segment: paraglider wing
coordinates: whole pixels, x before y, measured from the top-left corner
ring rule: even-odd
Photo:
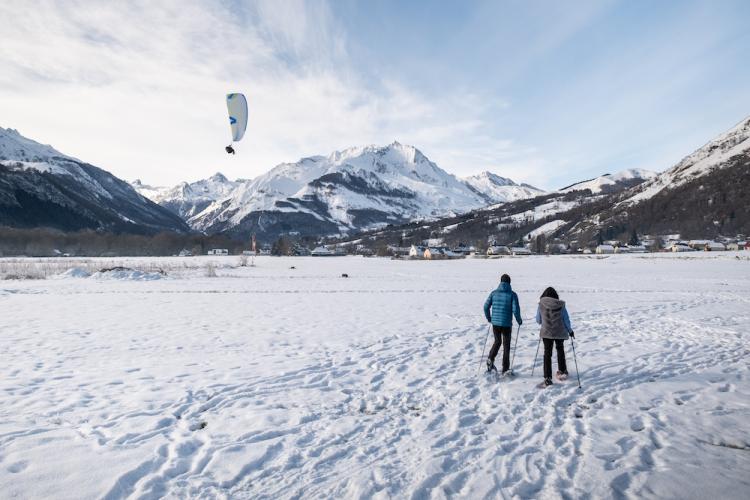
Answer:
[[[244,135],[247,126],[248,112],[247,102],[245,96],[240,93],[228,93],[226,100],[233,140],[234,142],[241,140]]]

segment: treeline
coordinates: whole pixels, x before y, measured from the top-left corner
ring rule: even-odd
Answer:
[[[179,254],[183,249],[195,255],[205,255],[211,248],[226,248],[232,254],[238,254],[250,248],[250,243],[237,240],[221,235],[182,234],[170,232],[159,233],[153,236],[107,233],[88,230],[69,232],[46,228],[23,229],[0,226],[0,256],[24,256],[43,257],[67,254],[74,256],[106,257],[119,256],[167,256]]]

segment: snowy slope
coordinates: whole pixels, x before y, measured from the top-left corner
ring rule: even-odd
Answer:
[[[22,136],[17,130],[0,128],[0,224],[15,227],[52,227],[66,230],[89,229],[147,233],[169,230],[188,231],[187,227],[183,221],[163,208],[139,195],[130,185],[101,169],[61,153],[48,145],[44,145]]]
[[[543,190],[527,184],[517,184],[513,180],[499,176],[487,171],[476,175],[463,178],[463,181],[478,192],[486,196],[489,204],[508,202],[535,197],[546,193]]]
[[[156,187],[145,185],[138,179],[131,184],[139,193],[153,201],[169,209],[186,220],[198,214],[215,201],[225,199],[242,183],[238,181],[230,181],[222,173],[217,173],[209,178],[190,183],[183,182],[173,187]]]
[[[480,307],[499,279],[498,260],[412,262],[383,259],[256,258],[256,267],[237,267],[237,257],[214,258],[23,261],[33,265],[67,262],[70,266],[158,268],[168,271],[167,279],[137,281],[94,278],[0,281],[0,329],[5,339],[0,370],[0,495],[4,498],[123,498],[548,499],[745,499],[750,485],[749,431],[750,369],[748,365],[750,266],[733,253],[681,256],[535,257],[504,260],[501,268],[510,268],[524,321],[513,353],[515,378],[494,380],[479,373],[487,329]],[[540,391],[542,352],[534,363],[539,334],[533,320],[540,292],[553,284],[567,304],[576,333],[574,361],[570,340],[564,344],[571,379]],[[205,263],[213,261],[219,277],[205,278]],[[576,384],[576,366],[580,371],[582,390]]]
[[[464,212],[487,205],[496,193],[486,194],[441,169],[414,147],[395,142],[385,147],[374,146],[354,147],[325,156],[313,156],[294,163],[285,163],[254,179],[238,186],[228,198],[217,201],[189,220],[191,227],[210,232],[231,230],[252,220],[254,225],[262,226],[261,213],[273,212],[277,220],[285,214],[311,224],[322,224],[329,230],[345,231],[421,218],[431,218]],[[513,185],[517,196],[534,188]]]
[[[626,187],[630,187],[632,183],[644,181],[658,176],[655,172],[643,169],[629,169],[613,174],[606,174],[596,178],[571,185],[559,190],[564,193],[589,189],[594,194],[598,194],[604,191],[611,191],[619,186]]]
[[[750,116],[728,131],[720,135],[685,158],[673,167],[634,189],[633,194],[624,203],[636,203],[653,197],[665,189],[671,189],[720,169],[732,166],[734,159],[750,154]]]

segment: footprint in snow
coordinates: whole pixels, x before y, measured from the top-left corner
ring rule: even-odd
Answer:
[[[644,430],[645,426],[643,419],[639,416],[638,416],[631,418],[630,425],[632,431],[639,432],[643,430]]]

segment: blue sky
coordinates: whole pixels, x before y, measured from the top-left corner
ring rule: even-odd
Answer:
[[[663,169],[750,114],[750,29],[750,1],[487,1],[457,2],[379,1],[147,2],[121,5],[96,2],[41,2],[30,16],[28,2],[9,0],[0,4],[0,126],[18,128],[22,133],[129,179],[139,178],[156,185],[203,178],[219,170],[234,178],[251,178],[282,162],[362,144],[385,144],[395,140],[417,146],[438,165],[459,176],[487,170],[551,190],[581,179],[629,168]],[[223,100],[225,91],[244,91],[250,102],[250,126],[235,158],[222,152],[229,135]]]

